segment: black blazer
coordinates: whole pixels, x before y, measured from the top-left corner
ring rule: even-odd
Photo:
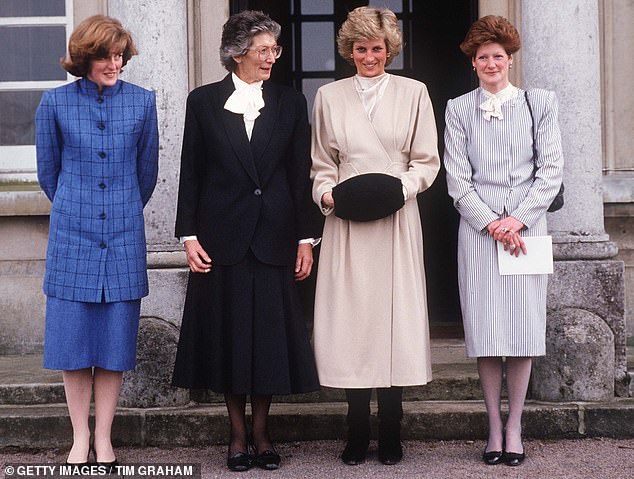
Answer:
[[[232,265],[241,261],[250,248],[260,261],[274,265],[291,265],[295,263],[298,239],[320,236],[311,221],[310,166],[310,130],[308,121],[306,101],[303,95],[292,89],[266,81],[263,85],[264,106],[255,122],[250,143],[246,134],[243,116],[224,109],[224,104],[235,88],[231,76],[227,75],[222,81],[197,88],[188,95],[185,121],[175,233],[177,237],[195,235],[216,265]]]

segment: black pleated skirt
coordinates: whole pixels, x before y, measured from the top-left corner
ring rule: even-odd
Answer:
[[[185,388],[210,389],[218,393],[276,395],[294,394],[319,390],[319,384],[313,355],[294,279],[293,266],[274,266],[261,263],[250,251],[241,263],[230,266],[213,266],[209,274],[190,273],[172,385]]]

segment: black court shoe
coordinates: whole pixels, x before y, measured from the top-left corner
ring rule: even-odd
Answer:
[[[279,468],[281,460],[282,459],[273,446],[273,449],[267,449],[261,453],[257,453],[254,460],[255,464],[259,467],[266,470],[274,470]]]
[[[482,459],[485,464],[490,465],[496,465],[500,464],[504,462],[504,451],[484,451],[482,455]]]
[[[506,465],[511,466],[517,466],[521,465],[524,460],[526,456],[524,452],[520,453],[506,452],[503,453],[504,457],[504,461]]]
[[[252,466],[252,457],[248,453],[242,452],[237,452],[232,455],[229,450],[227,461],[227,467],[232,471],[237,472],[241,472],[249,470]]]

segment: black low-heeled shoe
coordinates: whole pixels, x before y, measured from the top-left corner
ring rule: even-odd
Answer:
[[[114,461],[106,462],[96,462],[97,466],[104,467],[106,471],[106,474],[116,474],[117,472],[117,468],[119,465],[118,461],[115,459]]]
[[[509,466],[519,466],[524,460],[526,456],[524,452],[520,453],[516,453],[504,451],[503,455],[505,464]]]
[[[504,451],[487,451],[485,450],[482,455],[482,459],[485,464],[490,465],[496,465],[500,464],[504,462]]]
[[[268,449],[262,452],[255,455],[255,461],[256,465],[262,469],[269,470],[274,470],[279,468],[281,460],[281,457],[274,447],[273,449]]]
[[[237,452],[232,455],[229,451],[227,459],[227,467],[232,471],[237,472],[241,472],[249,470],[252,466],[252,457],[248,453],[242,452]]]

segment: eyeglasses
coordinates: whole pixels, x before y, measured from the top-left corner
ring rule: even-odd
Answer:
[[[245,50],[249,51],[253,51],[257,53],[259,59],[262,61],[266,60],[271,54],[275,60],[276,59],[280,58],[282,51],[282,46],[277,45],[272,47],[267,47],[249,48]]]

